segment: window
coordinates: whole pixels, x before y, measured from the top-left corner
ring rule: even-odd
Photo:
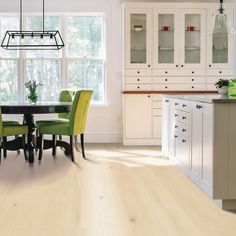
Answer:
[[[104,100],[104,79],[105,61],[104,38],[104,16],[92,16],[73,16],[67,17],[68,44],[67,51],[67,82],[69,88],[89,88],[94,90],[93,101],[97,103],[102,103]]]
[[[16,51],[7,51],[4,49],[0,48],[0,101],[5,102],[5,101],[9,101],[13,102],[17,101],[18,81],[18,52]],[[0,37],[3,38],[7,29],[11,28],[13,30],[18,28],[18,18],[16,17],[5,17],[5,16],[0,18]]]
[[[104,27],[105,29],[104,15],[100,13],[98,14],[88,14],[69,16],[64,16],[54,15],[45,17],[45,30],[59,29],[61,33],[66,46],[65,49],[57,51],[8,51],[4,49],[0,48],[0,101],[8,101],[27,100],[27,91],[22,84],[31,79],[35,79],[43,84],[39,89],[39,101],[57,101],[59,96],[60,90],[64,88],[77,89],[85,88],[94,90],[93,100],[93,104],[105,104],[105,46]],[[15,16],[0,16],[0,31],[1,41],[7,29],[15,30],[19,30],[19,18]],[[24,30],[42,30],[42,16],[34,15],[28,15],[24,17]],[[23,88],[23,91],[18,90]]]

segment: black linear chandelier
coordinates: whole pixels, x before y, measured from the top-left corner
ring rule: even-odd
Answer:
[[[7,50],[58,50],[65,46],[63,40],[59,31],[57,30],[47,30],[45,31],[44,23],[45,17],[45,11],[44,0],[43,1],[43,8],[42,31],[23,31],[23,22],[22,18],[23,14],[22,0],[20,0],[20,30],[18,31],[14,31],[10,30],[6,31],[5,35],[1,44],[1,47]]]

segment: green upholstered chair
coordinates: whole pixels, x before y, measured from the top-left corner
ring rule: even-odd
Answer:
[[[0,109],[0,138],[1,142],[0,149],[0,161],[1,159],[1,151],[2,147],[5,151],[6,149],[5,144],[6,146],[6,141],[4,142],[1,141],[7,138],[6,137],[10,136],[14,136],[23,135],[23,145],[25,145],[25,141],[27,140],[28,128],[26,125],[21,125],[17,122],[11,121],[2,121],[2,117],[1,108]],[[5,154],[4,157],[6,157]]]
[[[81,140],[82,155],[85,159],[84,142],[84,134],[86,123],[87,117],[87,113],[90,102],[93,92],[92,90],[80,90],[82,91],[77,91],[75,95],[73,100],[72,109],[69,115],[69,119],[55,119],[49,123],[45,122],[46,123],[40,122],[42,123],[38,126],[39,134],[39,161],[42,157],[43,147],[43,134],[50,135],[65,135],[70,137],[70,144],[71,158],[74,162],[74,148],[73,137],[80,134]],[[56,150],[54,150],[53,154],[56,155]]]

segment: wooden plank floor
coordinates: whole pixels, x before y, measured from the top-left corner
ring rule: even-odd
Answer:
[[[8,152],[8,158],[2,161],[0,168],[0,236],[7,236],[120,236],[160,236],[164,235],[177,236],[211,236],[231,236],[236,235],[236,214],[220,210],[212,201],[174,167],[171,162],[163,157],[158,149],[154,147],[123,147],[119,145],[88,145],[87,150],[88,161],[83,160],[77,152],[76,164],[72,164],[70,160],[64,156],[62,151],[58,149],[57,157],[53,159],[50,151],[45,152],[41,164],[37,162],[31,166],[24,162],[22,153],[19,157],[13,152]]]

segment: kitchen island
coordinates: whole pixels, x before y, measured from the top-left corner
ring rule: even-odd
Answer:
[[[229,210],[236,210],[236,97],[224,97],[217,95],[179,95],[163,95],[163,139],[162,143],[163,153],[176,162],[181,171],[187,176],[207,194],[211,198],[224,209]]]

